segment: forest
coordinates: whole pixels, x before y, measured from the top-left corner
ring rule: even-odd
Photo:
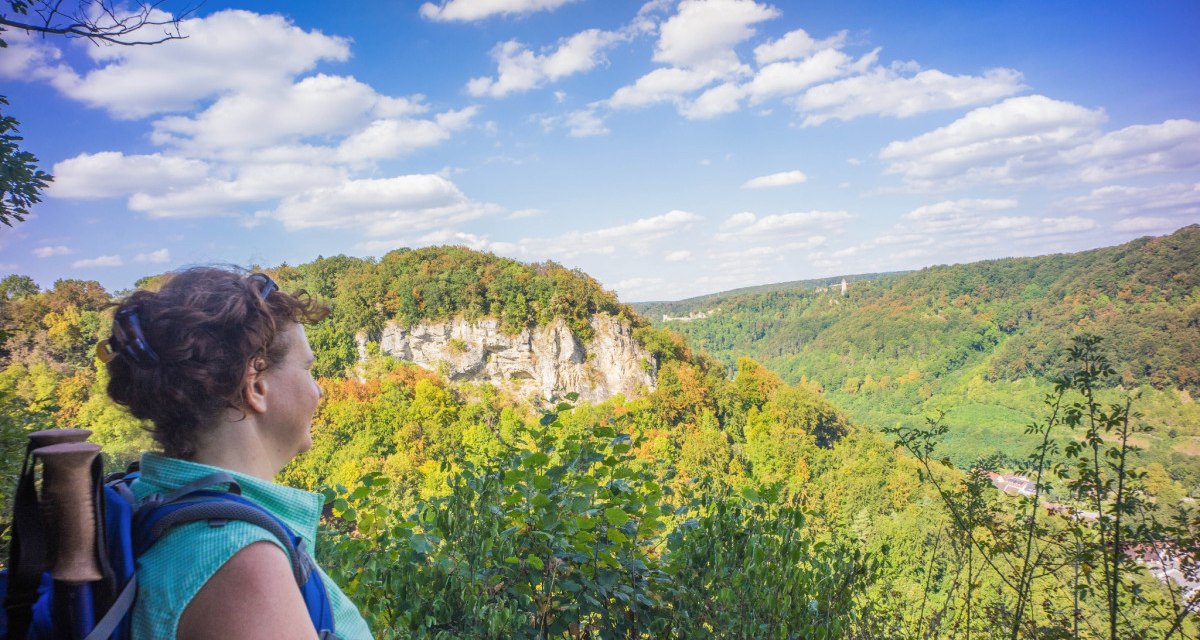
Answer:
[[[302,289],[333,306],[333,316],[309,332],[324,398],[313,425],[313,449],[284,469],[282,481],[326,494],[326,514],[318,557],[383,638],[1198,638],[1200,591],[1152,572],[1167,567],[1197,583],[1200,421],[1192,395],[1200,391],[1200,226],[1167,236],[1076,254],[984,262],[854,279],[845,295],[804,285],[713,296],[649,316],[718,310],[694,322],[649,322],[585,274],[553,263],[526,264],[460,248],[399,249],[376,260],[339,256],[267,269],[285,290]],[[91,428],[115,470],[152,445],[141,424],[105,398],[106,372],[92,355],[118,297],[95,282],[63,279],[44,291],[26,276],[0,280],[0,455],[7,503],[28,431],[61,426]],[[562,317],[585,341],[591,314],[620,316],[657,359],[657,386],[643,395],[587,404],[569,396],[538,405],[489,384],[461,383],[370,349],[360,360],[354,335],[376,341],[384,322],[493,317],[509,332]],[[1033,481],[1028,495],[999,492],[991,474],[1019,474]],[[153,287],[163,276],[149,276],[137,285]]]

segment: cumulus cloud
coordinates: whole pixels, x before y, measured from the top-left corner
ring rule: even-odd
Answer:
[[[781,172],[753,178],[743,183],[742,188],[755,189],[786,186],[804,183],[807,181],[807,176],[802,171],[794,170],[793,171]]]
[[[143,263],[160,264],[166,263],[170,261],[170,252],[166,247],[152,252],[137,254],[134,259],[135,262]]]
[[[122,258],[118,255],[102,255],[94,258],[78,260],[72,263],[72,268],[87,268],[110,267],[118,267],[124,264]]]
[[[722,74],[712,70],[668,67],[653,70],[639,78],[634,84],[619,88],[605,104],[612,108],[636,108],[664,102],[678,102],[685,96],[706,87],[721,78]]]
[[[956,240],[963,244],[970,244],[970,238],[980,238],[987,242],[994,242],[1000,237],[1020,239],[1067,234],[1094,229],[1097,225],[1093,219],[1080,216],[1046,217],[1001,215],[997,213],[1017,208],[1018,202],[1012,199],[960,199],[944,201],[919,207],[904,215],[903,219],[909,223],[902,227],[912,237],[927,236],[936,239],[937,244],[946,245]]]
[[[1200,214],[1200,183],[1171,183],[1144,187],[1117,185],[1110,185],[1094,189],[1086,195],[1068,198],[1056,203],[1056,208],[1075,211],[1109,211],[1124,215],[1139,213],[1154,212],[1159,215],[1173,215],[1178,216]]]
[[[431,174],[419,174],[380,179],[347,180],[331,186],[316,188],[284,198],[276,209],[261,215],[279,220],[289,229],[320,228],[357,228],[376,235],[390,235],[395,233],[444,227],[500,212],[499,207],[470,200],[447,177]]]
[[[401,156],[421,148],[433,146],[450,138],[452,134],[467,127],[478,111],[478,107],[469,107],[439,114],[432,119],[383,119],[374,121],[364,129],[346,138],[339,146],[335,156],[338,161],[351,163],[379,160]]]
[[[974,109],[951,124],[909,140],[889,143],[880,153],[881,158],[890,162],[886,172],[900,175],[911,189],[928,190],[962,187],[980,183],[1003,184],[1083,180],[1092,182],[1142,174],[1192,170],[1200,165],[1200,123],[1188,120],[1169,120],[1157,125],[1137,125],[1106,134],[1099,129],[1107,119],[1103,111],[1035,95],[1008,99],[996,105]]]
[[[40,64],[46,78],[70,97],[104,108],[118,118],[152,117],[150,141],[166,149],[158,153],[128,155],[114,151],[82,154],[55,164],[50,196],[61,198],[126,197],[129,210],[157,218],[232,216],[254,225],[274,216],[296,227],[331,225],[349,228],[360,222],[362,232],[387,225],[385,221],[430,213],[435,221],[470,218],[491,210],[491,205],[473,202],[460,193],[439,208],[414,212],[402,197],[396,208],[364,204],[373,183],[356,178],[377,172],[377,163],[440,144],[471,125],[480,108],[473,106],[434,112],[422,96],[388,96],[355,78],[321,73],[304,76],[319,63],[343,61],[349,58],[349,40],[298,28],[284,18],[241,11],[224,11],[180,25],[189,38],[149,48],[89,47],[95,70],[81,74],[47,66],[54,60],[47,49],[42,56],[23,56],[19,65]],[[350,194],[350,211],[341,216],[342,204],[321,200],[330,194]],[[326,221],[314,221],[305,205],[326,207]],[[396,183],[412,185],[412,177],[400,176]],[[17,67],[7,56],[0,69]]]
[[[52,82],[64,94],[93,106],[103,108],[118,118],[140,118],[152,114],[190,109],[201,100],[240,91],[268,92],[288,85],[293,76],[311,70],[321,61],[346,61],[350,54],[348,40],[301,29],[280,15],[262,15],[240,10],[225,10],[200,18],[184,20],[179,29],[189,37],[150,47],[91,47],[87,50],[99,67],[83,75],[62,68],[52,73]]]
[[[781,96],[793,95],[815,84],[841,76],[849,72],[853,62],[850,56],[839,50],[830,48],[820,50],[802,60],[796,61],[790,60],[771,63],[761,68],[745,88],[752,104],[759,104],[769,99]]]
[[[429,2],[423,3],[419,10],[421,16],[429,20],[442,22],[457,21],[465,22],[481,20],[497,15],[518,15],[541,11],[550,11],[577,0],[445,0],[439,4]]]
[[[987,71],[981,76],[953,76],[937,70],[925,70],[910,76],[888,68],[876,67],[868,73],[812,87],[792,102],[795,108],[806,115],[803,126],[819,125],[831,119],[848,120],[868,115],[881,115],[907,117],[933,110],[955,108],[986,103],[1015,94],[1024,88],[1021,82],[1021,73],[1008,69],[995,69]]]
[[[677,12],[660,27],[660,35],[654,55],[654,61],[681,67],[714,69],[725,71],[742,66],[733,47],[754,35],[753,25],[779,16],[780,12],[773,7],[750,0],[683,0],[679,5]]]
[[[1113,230],[1123,232],[1168,232],[1174,230],[1178,223],[1170,218],[1149,216],[1135,216],[1130,218],[1126,218],[1119,221],[1112,226]]]
[[[16,80],[43,79],[52,79],[58,76],[71,73],[70,69],[61,63],[62,53],[58,48],[50,44],[44,39],[32,33],[17,29],[5,30],[3,37],[7,45],[0,59],[0,78]]]
[[[803,29],[796,29],[775,40],[767,42],[756,47],[754,51],[756,61],[761,65],[765,65],[782,60],[792,60],[806,58],[816,52],[827,49],[841,49],[845,43],[847,32],[842,31],[828,38],[819,41],[814,39]]]
[[[661,215],[638,219],[629,223],[585,231],[572,231],[547,238],[526,238],[509,247],[494,245],[496,251],[526,256],[543,256],[549,254],[568,259],[590,254],[609,255],[621,250],[631,250],[640,254],[650,254],[666,239],[689,229],[704,218],[694,213],[680,210],[673,210]]]
[[[560,41],[556,49],[539,54],[532,51],[515,39],[497,45],[491,53],[498,66],[496,77],[477,77],[467,83],[467,92],[474,96],[503,97],[511,93],[527,91],[574,74],[590,70],[603,61],[602,51],[624,38],[620,33],[590,29]]]
[[[664,260],[668,262],[677,262],[686,260],[691,257],[692,253],[688,250],[677,250],[668,253],[664,256]]]
[[[54,246],[45,246],[36,248],[32,252],[37,258],[47,258],[55,256],[60,256],[73,254],[75,252],[68,247],[63,245],[58,245]]]
[[[564,121],[572,137],[586,137],[602,135],[609,133],[603,119],[592,109],[585,109],[569,113]]]
[[[165,185],[174,188],[184,188],[201,183],[208,178],[209,166],[204,162],[186,158],[167,156],[161,154],[127,155],[120,152],[101,152],[92,154],[82,154],[55,164],[52,171],[55,177],[48,194],[59,198],[102,198],[124,196],[146,189],[160,188]]]
[[[214,216],[232,216],[244,214],[246,205],[266,206],[279,198],[308,191],[318,187],[334,185],[348,179],[343,171],[328,166],[281,163],[277,164],[252,164],[239,167],[234,175],[227,179],[211,179],[189,188],[158,188],[135,192],[129,197],[128,205],[131,210],[145,213],[155,218],[180,218]]]
[[[739,240],[744,241],[776,241],[799,237],[817,237],[816,231],[840,230],[847,222],[856,219],[855,215],[845,211],[815,211],[797,212],[759,217],[749,212],[736,213],[721,224],[719,233],[714,237],[719,241]]]
[[[996,68],[979,75],[952,75],[936,70],[923,70],[915,63],[879,64],[879,48],[856,57],[846,52],[848,34],[843,30],[819,41],[802,29],[794,30],[777,39],[764,42],[754,48],[755,69],[738,58],[737,47],[754,36],[757,24],[781,16],[777,8],[749,0],[682,0],[674,14],[661,24],[653,60],[666,65],[646,73],[632,84],[618,88],[610,98],[595,104],[612,109],[629,109],[664,103],[672,104],[683,117],[691,119],[712,118],[782,98],[804,116],[803,126],[815,126],[832,119],[847,120],[869,115],[906,117],[933,110],[974,106],[1010,96],[1024,89],[1019,72]]]

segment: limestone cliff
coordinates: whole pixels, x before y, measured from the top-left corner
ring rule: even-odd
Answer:
[[[589,320],[595,335],[587,344],[575,336],[562,319],[512,335],[501,332],[498,320],[485,318],[471,323],[461,318],[439,322],[418,324],[406,330],[393,323],[386,324],[380,339],[380,347],[383,352],[447,374],[452,380],[487,381],[525,396],[535,395],[548,399],[576,392],[581,400],[598,402],[620,393],[629,396],[653,390],[656,382],[657,363],[653,355],[634,339],[629,325],[607,315],[595,315]],[[365,357],[366,335],[359,334],[358,339],[360,358]]]

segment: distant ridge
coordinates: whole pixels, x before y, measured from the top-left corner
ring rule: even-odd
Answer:
[[[723,300],[738,296],[811,289],[823,286],[833,286],[839,284],[843,278],[849,283],[878,280],[890,277],[898,277],[910,273],[910,271],[887,272],[841,275],[745,287],[703,295],[675,301],[651,301],[627,303],[637,311],[648,318],[655,319],[663,314],[676,315],[690,313],[699,307],[710,306]]]

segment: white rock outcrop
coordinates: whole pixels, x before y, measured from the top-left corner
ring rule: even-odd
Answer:
[[[595,335],[586,344],[574,335],[562,319],[512,335],[502,332],[496,319],[482,319],[471,323],[461,318],[440,322],[419,324],[406,330],[393,322],[385,325],[379,344],[383,352],[448,375],[453,380],[484,381],[505,387],[523,396],[536,395],[545,399],[560,398],[571,392],[579,393],[579,400],[599,402],[619,393],[632,396],[654,390],[658,365],[654,357],[634,339],[630,325],[608,315],[596,315],[589,320]],[[366,357],[366,336],[357,335],[360,359]]]

